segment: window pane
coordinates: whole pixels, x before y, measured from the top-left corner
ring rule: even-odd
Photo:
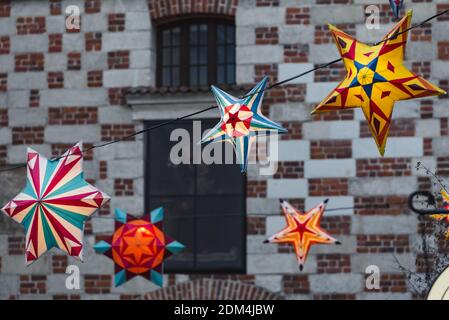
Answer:
[[[180,68],[178,67],[173,67],[172,70],[172,85],[175,86],[179,86],[180,84]]]
[[[170,136],[173,130],[178,129],[185,129],[190,131],[192,126],[185,124],[174,126],[164,126],[158,129],[156,134],[148,135],[152,154],[149,154],[149,160],[151,163],[147,178],[149,191],[153,196],[158,195],[190,195],[194,193],[195,178],[193,165],[175,165],[170,158],[170,152],[173,146],[177,145],[181,146],[178,141],[170,141]],[[182,140],[183,146],[189,150],[192,142]]]
[[[162,46],[169,46],[170,44],[170,30],[168,29],[169,30],[164,30],[162,33]]]
[[[198,43],[198,25],[191,25],[190,28],[190,45],[197,45]]]
[[[225,46],[218,46],[217,51],[217,61],[220,65],[220,63],[224,63],[225,61]]]
[[[208,71],[207,66],[202,66],[200,67],[199,80],[199,85],[207,85],[208,76],[207,75]]]
[[[225,42],[225,26],[223,25],[218,25],[217,28],[217,43],[220,44],[224,44]]]
[[[242,251],[244,247],[243,228],[243,222],[241,218],[245,214],[243,204],[242,197],[229,197],[216,196],[212,197],[203,197],[197,204],[197,212],[198,216],[196,225],[197,229],[196,237],[197,253],[197,268],[220,269],[231,270],[243,265],[242,256]]]
[[[176,47],[175,46],[172,50],[172,65],[180,65],[180,48]]]
[[[173,29],[172,30],[172,46],[179,46],[180,44],[180,28],[178,27]]]
[[[171,72],[170,67],[164,67],[162,73],[162,85],[165,86],[169,86],[170,84],[170,74]]]
[[[195,229],[194,222],[194,197],[151,197],[149,210],[164,206],[164,232],[170,237],[183,244],[185,248],[183,251],[172,256],[164,262],[164,267],[170,268],[171,270],[193,268],[194,266],[195,241],[194,236]]]
[[[169,65],[171,64],[170,49],[171,48],[164,48],[162,51],[162,65],[165,66]]]
[[[198,62],[198,48],[196,47],[190,47],[190,64],[197,64]]]
[[[207,64],[208,60],[208,48],[206,46],[202,46],[201,48],[200,46],[200,56],[199,63],[202,64]]]
[[[217,75],[218,79],[217,79],[219,84],[222,84],[226,82],[226,75],[225,66],[223,65],[219,65],[218,67],[218,71]]]
[[[227,66],[227,83],[231,84],[235,83],[235,65],[232,64]]]
[[[191,66],[190,69],[190,75],[189,80],[190,78],[190,84],[191,86],[195,86],[198,85],[198,67],[194,66]]]
[[[235,44],[235,27],[233,26],[227,26],[227,43],[230,44]]]
[[[235,61],[235,47],[233,46],[227,46],[227,63],[234,63]]]
[[[206,24],[202,24],[201,26],[200,24],[200,44],[207,44],[207,40],[208,28]]]

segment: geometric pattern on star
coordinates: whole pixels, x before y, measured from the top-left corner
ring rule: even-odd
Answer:
[[[220,122],[201,138],[201,143],[208,143],[225,141],[232,144],[236,153],[238,163],[240,163],[242,173],[247,171],[248,158],[252,144],[257,136],[269,135],[273,133],[285,133],[288,131],[278,124],[272,121],[263,115],[261,110],[265,87],[267,86],[268,77],[264,77],[246,96],[246,98],[240,99],[233,96],[212,85],[212,91],[217,102],[221,117]]]
[[[303,213],[286,201],[284,200],[280,200],[282,209],[287,225],[284,229],[270,237],[265,243],[285,243],[292,244],[294,248],[299,266],[299,269],[302,270],[307,258],[309,252],[312,245],[319,244],[340,244],[340,242],[328,234],[320,227],[320,223],[328,200],[327,200],[308,211]]]
[[[390,128],[394,105],[396,101],[412,99],[445,94],[443,90],[435,86],[426,80],[407,69],[403,63],[407,41],[408,32],[403,32],[411,26],[412,11],[409,11],[406,16],[393,27],[380,44],[372,46],[359,42],[353,37],[331,25],[329,27],[344,63],[347,74],[345,79],[313,110],[312,114],[354,108],[361,108],[367,121],[373,137],[380,153],[383,157]]]
[[[53,247],[58,248],[70,255],[82,259],[83,247],[83,233],[85,220],[109,200],[109,196],[85,181],[83,175],[83,155],[81,151],[82,142],[79,142],[58,159],[54,160],[49,160],[29,147],[27,153],[27,172],[26,187],[14,198],[1,209],[4,213],[17,222],[23,225],[26,231],[25,254],[25,259],[27,266]]]
[[[119,209],[115,210],[115,231],[112,236],[95,244],[94,248],[96,252],[104,254],[113,260],[115,265],[115,272],[114,281],[116,287],[139,275],[146,278],[159,286],[163,285],[163,261],[170,256],[183,250],[185,246],[165,235],[162,230],[163,212],[163,207],[154,210],[149,214],[145,214],[140,218],[136,218],[127,214]]]

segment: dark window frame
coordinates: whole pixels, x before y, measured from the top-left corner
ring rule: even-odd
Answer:
[[[234,81],[231,83],[225,81],[225,83],[218,83],[218,55],[217,51],[218,43],[216,35],[217,25],[233,26],[236,33],[234,17],[219,15],[187,15],[173,19],[167,19],[160,21],[156,24],[156,87],[163,87],[162,61],[163,57],[162,38],[162,32],[167,29],[179,27],[181,31],[180,38],[180,84],[172,87],[198,87],[195,85],[190,85],[189,74],[189,69],[190,49],[188,41],[189,37],[189,27],[193,24],[208,24],[208,63],[207,72],[208,76],[207,83],[203,86],[230,84],[236,83],[236,36],[234,36]]]
[[[242,241],[241,254],[241,265],[230,268],[228,267],[206,268],[199,268],[195,265],[191,268],[168,268],[164,265],[164,272],[168,274],[203,274],[207,273],[222,274],[247,274],[247,230],[248,226],[247,217],[247,176],[244,175],[241,187],[242,205],[242,211],[240,216],[237,218],[241,220],[241,229],[239,233]],[[145,212],[149,212],[156,208],[150,202],[151,195],[150,186],[151,177],[150,173],[149,166],[145,164],[144,169],[144,200]],[[145,147],[144,154],[144,163],[147,164],[151,159],[151,145],[149,135],[144,135],[144,143]],[[151,120],[147,121],[144,121],[144,127],[147,128],[164,122],[166,120]],[[192,120],[183,120],[176,122],[180,124],[191,124]],[[194,201],[206,195],[196,195],[196,189],[195,192]],[[200,120],[216,122],[216,119],[207,118]],[[175,198],[183,195],[177,195],[171,197]],[[197,165],[194,165],[196,173],[196,169]],[[198,252],[194,252],[195,256]],[[196,203],[193,207],[196,208]],[[169,234],[168,234],[168,236],[174,236]],[[228,196],[234,195],[229,194]]]

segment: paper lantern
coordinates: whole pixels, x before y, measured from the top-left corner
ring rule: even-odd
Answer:
[[[380,44],[372,46],[359,42],[354,38],[331,25],[329,26],[347,71],[347,76],[314,110],[312,114],[355,108],[361,108],[368,123],[380,153],[383,157],[390,127],[394,105],[396,101],[446,94],[443,90],[433,85],[423,78],[413,73],[406,68],[403,63],[408,32],[404,32],[410,27],[412,15],[410,10],[405,17],[392,29]]]
[[[66,252],[70,255],[82,259],[83,245],[83,233],[85,220],[109,200],[110,197],[84,180],[82,166],[83,160],[81,142],[68,150],[59,160],[49,160],[32,149],[28,148],[27,155],[27,178],[26,187],[13,199],[1,209],[4,213],[25,227],[26,233],[26,264],[28,265],[36,260],[49,249],[56,247]]]
[[[115,265],[115,285],[118,286],[138,275],[142,276],[150,280],[161,287],[163,283],[163,261],[170,256],[183,250],[184,246],[165,235],[162,229],[163,213],[163,207],[151,211],[151,214],[145,214],[140,218],[136,218],[129,215],[117,208],[115,212],[115,231],[111,238],[101,241],[95,244],[94,248],[96,252],[104,254],[112,259]]]
[[[268,77],[264,77],[246,96],[246,98],[240,99],[233,96],[214,86],[212,88],[221,116],[221,121],[202,138],[201,143],[208,143],[220,141],[224,141],[232,143],[236,152],[238,161],[241,165],[241,171],[246,173],[248,161],[248,156],[256,136],[267,135],[274,133],[286,133],[287,131],[278,124],[268,119],[262,114],[261,109],[264,92],[267,83]]]

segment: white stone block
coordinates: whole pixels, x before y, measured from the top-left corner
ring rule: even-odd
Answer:
[[[438,59],[437,54],[438,53],[437,44],[433,42],[416,42],[418,41],[411,42],[411,41],[407,44],[406,55],[406,59],[410,61],[430,61]],[[433,68],[431,72],[434,72]]]
[[[114,219],[110,218],[102,217],[92,217],[91,220],[93,232],[96,234],[112,234],[114,231]]]
[[[108,70],[103,72],[103,82],[104,86],[108,88],[115,87],[128,87],[149,86],[151,82],[151,75],[149,70],[129,69],[125,70]]]
[[[125,28],[127,31],[144,30],[150,30],[151,26],[150,19],[148,11],[143,11],[141,12],[130,12],[126,13],[125,24]]]
[[[44,133],[45,137],[45,141],[52,143],[76,143],[77,141],[92,142],[100,141],[101,133],[100,134],[101,128],[96,125],[73,125],[69,126],[63,125],[51,125],[46,127]]]
[[[128,281],[122,285],[118,286],[119,287],[112,286],[111,291],[111,293],[124,294],[143,294],[160,289],[160,287],[144,278],[145,277],[137,276]]]
[[[144,49],[149,49],[151,46],[151,33],[148,31],[140,31],[138,32],[127,32],[107,33],[103,33],[102,44],[102,49],[105,51],[123,50]]]
[[[394,255],[390,253],[382,254],[374,254],[356,254],[351,257],[351,268],[352,272],[357,273],[365,273],[367,267],[371,265],[375,265],[379,267],[381,273],[396,272],[400,271],[398,262],[396,260]],[[416,270],[415,262],[417,257],[413,254],[395,254],[398,259],[403,267],[411,271]]]
[[[282,276],[280,275],[257,275],[255,279],[255,285],[259,287],[263,288],[271,292],[280,292],[282,289],[282,284],[281,286],[282,280]]]
[[[14,91],[11,90],[7,93],[6,97],[6,101],[3,106],[8,106],[8,108],[28,108],[29,102],[29,97],[30,91],[28,90]]]
[[[82,31],[86,33],[89,32],[103,32],[108,30],[108,17],[106,14],[100,13],[95,13],[93,14],[86,14],[82,16],[82,19],[81,23]]]
[[[31,148],[35,150],[48,158],[52,157],[51,156],[51,149],[50,145],[44,144],[40,145],[9,145],[7,148],[7,155],[8,153],[7,162],[10,164],[22,164],[26,163],[26,155],[27,147]]]
[[[46,16],[48,13],[48,8],[47,6],[43,6],[39,1],[18,1],[20,2],[16,2],[12,3],[11,10],[11,16]]]
[[[119,208],[137,217],[140,217],[144,211],[144,201],[142,197],[136,197],[138,196],[130,197],[116,197],[118,196],[111,198],[111,208],[116,209],[114,208]]]
[[[0,20],[0,29],[3,35],[12,35],[16,34],[16,22],[14,18],[1,17],[3,18],[1,19]]]
[[[280,140],[279,143],[279,156],[278,154],[279,161],[299,161],[306,160],[310,159],[310,142],[305,140]]]
[[[279,43],[284,44],[292,44],[294,45],[299,43],[303,44],[314,43],[314,26],[310,25],[290,25],[282,26],[282,24],[279,28]]]
[[[266,238],[270,237],[276,233],[284,229],[286,225],[286,221],[284,216],[278,215],[280,216],[270,216],[266,218]]]
[[[266,215],[280,212],[280,208],[278,199],[255,198],[247,198],[246,200],[247,212],[249,214],[264,214]]]
[[[305,178],[328,178],[351,177],[356,177],[356,161],[353,159],[328,159],[326,160],[310,160],[305,162],[304,172]]]
[[[433,60],[431,63],[432,77],[433,79],[440,80],[447,80],[449,77],[449,61]]]
[[[9,296],[17,294],[19,291],[19,276],[15,275],[7,275],[2,272],[3,274],[0,275],[0,296],[5,296],[5,299],[9,298]]]
[[[62,41],[63,43],[63,51],[66,52],[80,52],[84,51],[85,47],[85,41],[84,34],[82,33],[65,33],[64,32]]]
[[[326,98],[328,94],[334,90],[337,87],[338,83],[332,82],[325,82],[321,83],[308,83],[307,85],[307,89],[306,102],[309,103],[314,103],[318,104]]]
[[[135,50],[130,52],[130,68],[133,69],[146,68],[150,68],[154,67],[152,59],[153,59],[152,55],[152,51],[148,50]]]
[[[312,292],[317,293],[356,293],[362,291],[365,281],[361,274],[318,274],[316,275],[309,275],[310,288]]]
[[[305,198],[308,194],[308,183],[306,179],[283,179],[279,180],[267,179],[267,198],[284,198],[286,199],[291,198]]]
[[[45,70],[49,72],[54,71],[59,71],[66,70],[67,68],[67,54],[65,53],[53,53],[49,54],[45,54]]]
[[[410,157],[422,157],[424,152],[423,145],[423,138],[417,137],[390,137],[387,141],[384,157],[387,158]],[[380,156],[377,146],[373,138],[365,138],[361,139],[357,139],[353,140],[352,145],[353,157],[356,159],[379,158]]]
[[[398,177],[394,178],[367,178],[351,179],[349,182],[349,194],[356,196],[364,196],[368,195],[372,196],[381,195],[408,195],[418,190],[418,183],[416,177]]]
[[[446,138],[448,137],[441,137],[439,138],[433,138],[432,146],[433,148],[433,155],[436,157],[440,157],[449,156],[449,139]]]
[[[283,53],[283,47],[276,45],[248,45],[246,46],[241,46],[236,48],[237,61],[241,64],[254,64],[261,63],[265,64],[270,63],[278,63],[282,62],[284,58]]]
[[[247,256],[247,273],[256,275],[263,274],[296,274],[299,272],[299,268],[297,260],[294,254],[275,254],[253,255],[251,254]],[[304,266],[303,273],[310,273],[316,271],[316,259],[311,255]],[[277,246],[276,244],[266,244],[268,245]]]
[[[62,89],[58,90],[42,90],[40,93],[40,105],[52,107],[53,106],[59,107],[70,106],[92,106],[105,105],[108,100],[107,90],[102,88],[100,89],[91,89],[75,90]]]
[[[7,145],[12,143],[12,136],[11,129],[7,127],[0,127],[0,145]]]
[[[47,88],[47,72],[26,72],[22,73],[10,73],[8,76],[8,90],[20,90],[33,88],[34,89],[42,89]]]
[[[310,42],[309,47],[309,62],[315,63],[318,64],[326,64],[330,62],[340,58],[340,56],[338,50],[334,43],[320,45],[316,45]]]
[[[68,274],[49,274],[48,276],[47,274],[46,290],[48,294],[76,294],[81,293],[84,288],[84,282],[82,277],[80,277],[80,287],[79,291],[75,289],[76,290],[71,290],[67,289],[66,284],[66,280],[68,276]]]
[[[18,275],[26,274],[30,274],[34,275],[39,274],[43,274],[45,275],[51,273],[51,259],[49,255],[44,255],[34,262],[27,267],[25,263],[25,251],[23,255],[7,255],[2,258],[2,274],[20,274]]]
[[[87,75],[85,71],[65,71],[64,74],[64,88],[67,89],[83,89],[87,87]]]
[[[110,178],[138,178],[143,177],[143,160],[129,160],[126,159],[122,160],[113,160],[108,162],[108,172],[107,176]]]
[[[335,235],[330,234],[336,239],[342,243],[339,245],[334,244],[313,246],[310,253],[311,255],[326,254],[354,254],[357,250],[357,241],[355,236]]]
[[[108,68],[108,60],[107,53],[105,52],[85,52],[82,56],[82,65],[83,69],[90,70],[104,70]]]
[[[13,72],[15,68],[14,56],[10,55],[0,55],[0,72],[5,73]]]
[[[382,234],[386,235],[395,234],[402,234],[400,235],[408,234],[413,234],[417,232],[417,225],[418,221],[416,215],[412,215],[408,216],[353,216],[352,221],[351,233],[354,234],[368,235],[373,234]]]
[[[250,83],[254,82],[254,65],[250,64],[243,65],[239,63],[236,66],[236,82],[239,83]]]
[[[410,100],[398,101],[395,103],[393,115],[393,119],[420,119],[421,115],[421,100],[417,99],[413,100]],[[361,112],[361,109],[357,109],[360,110]],[[365,119],[365,117],[362,118]]]
[[[278,74],[279,79],[288,79],[292,77],[297,76],[306,72],[314,68],[314,65],[310,63],[283,63],[278,65],[279,71],[279,76]],[[293,80],[289,82],[290,84],[309,83],[314,82],[314,72],[312,72],[299,78]]]
[[[315,6],[311,7],[311,24],[316,24],[320,25],[327,24],[332,23],[330,24],[353,23],[363,23],[365,19],[363,7],[351,5],[352,6],[344,5],[339,5],[333,4],[331,9],[324,9],[320,6]],[[341,31],[347,32],[345,29]]]
[[[9,126],[13,127],[28,126],[30,127],[35,126],[46,126],[48,119],[48,110],[43,108],[12,108],[8,110]]]
[[[143,0],[117,0],[113,1],[105,1],[102,5],[101,11],[107,13],[120,13],[137,11],[138,12],[143,12],[141,11],[147,12],[149,17],[148,9],[148,5],[147,1]]]
[[[278,252],[278,248],[275,246],[267,244],[263,242],[268,238],[264,236],[254,235],[250,235],[248,236],[247,237],[247,254],[274,254]]]
[[[255,27],[260,26],[266,26],[268,20],[273,25],[278,25],[284,22],[285,18],[285,8],[275,7],[252,7],[247,9],[245,8],[238,8],[236,15],[236,26],[253,26]]]
[[[49,34],[64,33],[66,29],[66,22],[65,17],[64,15],[52,16],[48,16],[47,14],[46,19],[46,32]],[[84,23],[83,26],[84,28]]]
[[[314,121],[316,122],[304,123],[303,126],[303,135],[304,139],[311,140],[325,140],[348,139],[354,139],[359,137],[360,125],[359,121]]]
[[[424,119],[419,121],[418,122],[417,120],[415,129],[416,131],[415,136],[420,137],[439,137],[441,132],[440,129],[440,120],[438,119]]]
[[[306,105],[302,103],[298,103],[287,103],[271,104],[270,109],[270,118],[279,121],[309,121],[312,117],[310,113],[312,109],[309,105]]]
[[[354,209],[352,209],[354,206],[354,198],[351,196],[332,196],[328,197],[322,196],[324,197],[307,197],[305,200],[305,205],[306,209],[310,209],[317,205],[326,199],[329,199],[325,212],[325,216],[345,216],[354,214]],[[336,208],[340,209],[341,208],[348,208],[348,209],[336,211],[331,211]]]
[[[237,26],[236,37],[236,45],[238,46],[247,45],[251,45],[255,44],[256,40],[255,33],[255,28],[252,26],[245,27],[243,26]]]
[[[117,159],[143,159],[143,156],[144,146],[142,141],[127,141],[125,142],[121,142],[117,143],[113,146],[114,152],[114,158]]]
[[[98,109],[99,117],[99,123],[104,124],[112,124],[119,123],[117,124],[128,123],[132,123],[131,113],[130,110],[121,106],[109,106],[105,107],[101,107]]]

